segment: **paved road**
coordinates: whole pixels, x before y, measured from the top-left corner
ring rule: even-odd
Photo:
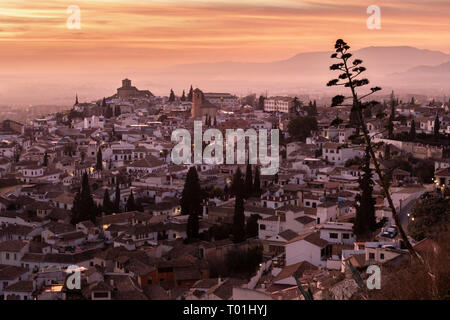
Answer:
[[[408,217],[408,213],[411,213],[412,209],[414,206],[415,200],[413,200],[408,203],[408,204],[404,206],[402,204],[402,207],[399,213],[399,216],[401,223],[402,228],[407,232],[407,228],[410,217]]]

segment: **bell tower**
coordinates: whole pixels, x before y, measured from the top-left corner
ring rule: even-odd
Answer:
[[[196,88],[193,92],[191,113],[191,117],[195,119],[196,118],[200,118],[202,117],[201,110],[201,106],[203,102],[203,93],[201,90],[197,89]]]

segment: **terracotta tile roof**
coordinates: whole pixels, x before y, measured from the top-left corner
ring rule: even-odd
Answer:
[[[28,272],[28,270],[24,268],[16,266],[6,265],[0,265],[0,280],[13,280],[18,278],[22,275]]]
[[[292,240],[293,239],[299,235],[295,232],[289,229],[288,229],[284,231],[280,233],[279,232],[279,236],[288,241]]]
[[[0,243],[0,251],[14,252],[18,252],[22,250],[22,249],[29,243],[21,240],[11,240],[9,241],[5,241]]]
[[[6,292],[24,292],[28,293],[33,292],[34,288],[33,287],[33,281],[29,280],[22,280],[10,285],[3,290]]]
[[[306,261],[304,261],[288,266],[284,267],[280,272],[273,280],[273,282],[277,282],[277,281],[291,277],[301,278],[303,275],[304,271],[309,270],[315,270],[319,269],[315,266]]]

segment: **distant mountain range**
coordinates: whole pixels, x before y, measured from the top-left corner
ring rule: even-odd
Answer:
[[[139,89],[147,89],[159,95],[169,94],[170,87],[174,89],[176,94],[180,95],[183,89],[188,89],[190,84],[207,92],[229,92],[241,95],[250,93],[274,95],[281,94],[318,96],[323,94],[330,96],[336,93],[334,88],[325,87],[328,81],[338,76],[338,72],[329,70],[329,66],[336,60],[330,58],[332,51],[327,52],[311,52],[298,54],[288,59],[264,63],[240,62],[227,61],[223,62],[187,64],[154,68],[140,67],[138,63],[134,70],[130,69],[125,70],[112,67],[106,71],[96,70],[86,70],[76,76],[68,76],[56,70],[51,76],[35,75],[25,77],[14,75],[0,75],[0,103],[55,104],[72,104],[76,93],[85,100],[100,98],[114,93],[122,78],[129,77]],[[362,59],[367,70],[365,75],[373,85],[383,87],[381,94],[388,94],[393,89],[400,93],[430,95],[450,95],[450,54],[437,51],[426,50],[405,46],[395,47],[369,47],[353,51],[354,57]]]
[[[289,59],[265,63],[237,62],[228,62],[185,64],[162,69],[158,76],[163,79],[167,77],[183,79],[192,79],[196,85],[217,90],[237,90],[245,88],[263,91],[267,88],[271,92],[282,92],[295,91],[303,89],[326,90],[325,83],[336,76],[337,72],[330,71],[329,66],[335,61],[329,57],[333,52],[320,52],[300,53]],[[450,90],[450,54],[437,51],[425,50],[407,46],[400,46],[396,47],[369,47],[353,51],[354,56],[363,60],[367,69],[366,76],[376,85],[418,90],[427,90],[439,88]]]

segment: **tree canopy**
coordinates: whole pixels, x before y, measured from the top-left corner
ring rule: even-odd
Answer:
[[[298,140],[305,141],[307,137],[311,135],[311,131],[318,130],[318,126],[317,119],[311,116],[307,116],[305,117],[297,117],[291,120],[288,125],[288,131],[290,136]]]

